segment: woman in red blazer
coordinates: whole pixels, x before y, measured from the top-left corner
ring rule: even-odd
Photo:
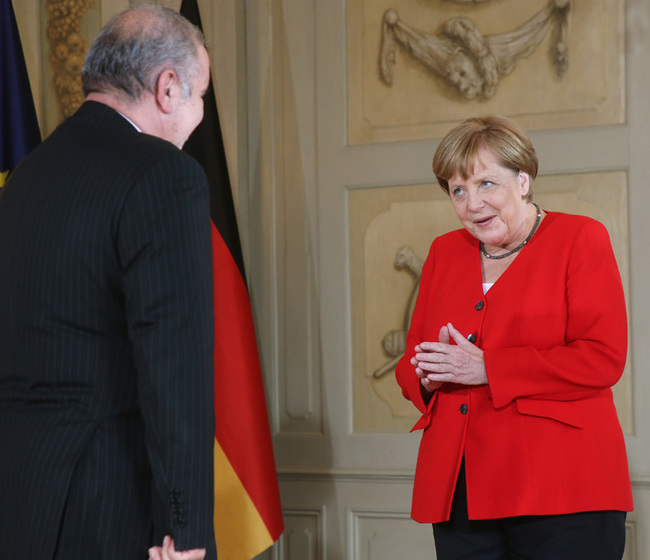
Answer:
[[[499,116],[466,120],[443,139],[434,156],[434,172],[464,227],[434,240],[421,276],[420,289],[407,338],[407,350],[395,372],[403,393],[423,414],[414,429],[424,429],[416,470],[412,516],[416,521],[433,523],[438,559],[614,560],[622,558],[625,542],[625,513],[633,507],[624,440],[610,390],[623,373],[627,349],[627,319],[621,281],[606,228],[592,218],[542,211],[532,200],[532,185],[539,164],[531,141],[515,123]]]

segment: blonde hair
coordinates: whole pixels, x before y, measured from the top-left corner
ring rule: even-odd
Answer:
[[[525,201],[532,202],[532,186],[538,170],[538,160],[532,142],[520,126],[510,119],[498,116],[471,117],[448,133],[442,140],[433,156],[433,171],[442,189],[449,195],[448,180],[458,173],[466,180],[473,172],[474,167],[479,158],[479,152],[484,149],[491,153],[501,165],[516,172],[526,172],[530,178],[530,187]]]

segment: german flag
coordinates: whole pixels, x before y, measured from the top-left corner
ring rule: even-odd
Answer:
[[[0,0],[0,75],[2,82],[0,89],[0,188],[4,185],[9,173],[27,153],[40,143],[41,138],[19,34],[11,0]]]
[[[283,521],[262,376],[234,206],[213,86],[211,82],[204,100],[206,116],[186,143],[183,149],[202,164],[209,179],[212,229],[215,324],[215,348],[214,371],[216,427],[215,442],[215,504],[214,523],[219,560],[249,560],[271,546],[283,532]],[[180,13],[196,25],[202,27],[196,0],[183,0]]]

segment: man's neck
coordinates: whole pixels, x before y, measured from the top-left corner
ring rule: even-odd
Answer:
[[[160,132],[157,127],[156,109],[155,102],[146,98],[135,102],[126,101],[123,97],[112,93],[102,92],[91,92],[86,98],[86,100],[101,103],[110,107],[125,117],[141,131],[156,136],[160,136]],[[149,94],[145,93],[145,97]]]

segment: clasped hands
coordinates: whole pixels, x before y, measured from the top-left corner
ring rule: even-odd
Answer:
[[[440,329],[438,342],[422,342],[415,347],[415,354],[411,361],[424,389],[431,392],[438,388],[445,382],[455,383],[465,385],[479,385],[488,383],[484,360],[483,351],[465,338],[452,324],[448,323]],[[452,339],[456,344],[451,344]]]

